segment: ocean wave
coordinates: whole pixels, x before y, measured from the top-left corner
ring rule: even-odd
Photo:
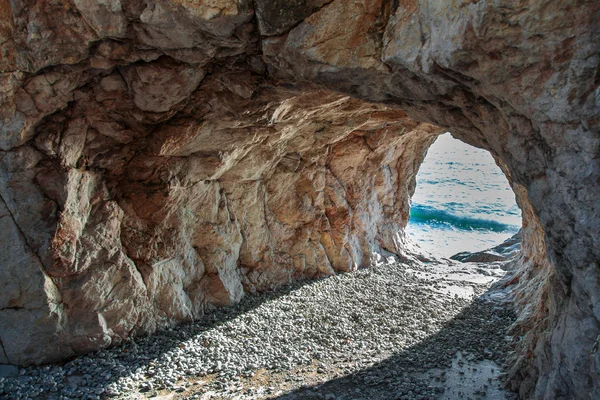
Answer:
[[[518,225],[503,223],[493,219],[489,219],[453,214],[447,211],[434,208],[418,204],[414,204],[411,208],[410,213],[410,222],[417,224],[424,224],[441,226],[445,226],[457,229],[471,231],[475,230],[480,231],[505,232],[514,232],[519,229]]]

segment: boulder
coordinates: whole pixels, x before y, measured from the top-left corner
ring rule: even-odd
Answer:
[[[450,259],[465,262],[487,262],[506,261],[515,258],[520,255],[521,245],[521,232],[517,233],[499,245],[489,249],[477,252],[460,252],[450,257]]]

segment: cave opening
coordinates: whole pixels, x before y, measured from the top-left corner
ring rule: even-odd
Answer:
[[[463,252],[473,253],[483,251],[497,246],[517,233],[522,225],[521,211],[515,200],[515,195],[505,175],[498,166],[489,152],[472,146],[453,137],[447,132],[438,137],[428,150],[425,158],[420,166],[416,179],[416,188],[411,200],[410,218],[406,231],[409,238],[418,245],[420,249],[432,255],[444,257],[450,257]]]

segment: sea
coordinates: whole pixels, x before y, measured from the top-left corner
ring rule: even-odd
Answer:
[[[425,252],[442,257],[448,257],[463,251],[473,252],[487,249],[499,244],[516,233],[521,226],[521,212],[516,203],[514,194],[505,176],[487,151],[473,147],[453,138],[448,132],[439,137],[429,149],[426,157],[418,172],[416,191],[412,198],[410,218],[407,230],[408,238]]]

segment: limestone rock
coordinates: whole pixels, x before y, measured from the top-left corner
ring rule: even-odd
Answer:
[[[184,65],[174,65],[171,63],[160,63],[156,62],[124,67],[121,72],[128,86],[130,95],[133,99],[135,105],[142,110],[159,113],[168,111],[174,106],[187,98],[196,88],[204,76],[204,73],[196,68]]]
[[[256,6],[256,14],[260,31],[263,36],[274,36],[282,34],[289,30],[309,16],[321,7],[331,2],[331,0],[297,0],[287,1],[283,0],[273,1],[259,0],[255,2]]]
[[[353,0],[276,2],[152,0],[148,1],[0,0],[0,223],[3,227],[0,280],[0,362],[24,364],[54,361],[120,342],[127,337],[196,318],[214,307],[235,303],[244,295],[302,277],[324,276],[365,266],[381,251],[400,254],[407,248],[403,233],[419,164],[436,135],[448,129],[459,139],[490,151],[511,182],[524,216],[520,268],[514,279],[516,304],[521,316],[514,330],[521,337],[508,381],[525,398],[599,398],[600,352],[593,352],[600,329],[599,155],[599,11],[597,1],[405,1]]]

